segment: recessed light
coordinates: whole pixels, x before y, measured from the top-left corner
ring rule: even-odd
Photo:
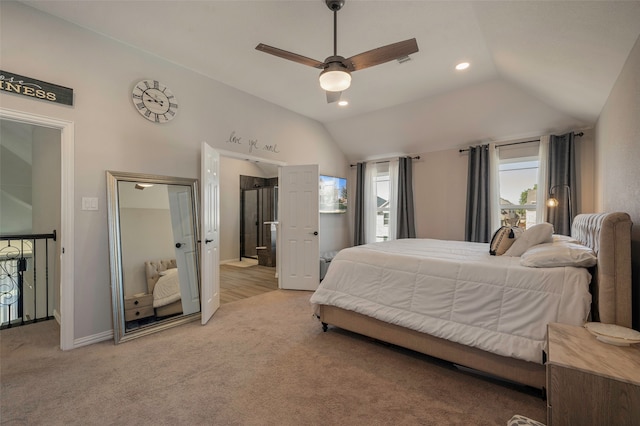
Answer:
[[[462,62],[458,64],[455,67],[456,70],[464,70],[468,68],[469,68],[470,64],[467,62]]]
[[[350,103],[349,102],[345,100],[342,100],[338,102],[338,105],[341,106],[346,106]]]

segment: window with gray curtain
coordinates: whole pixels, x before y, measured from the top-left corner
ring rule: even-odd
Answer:
[[[572,222],[577,212],[577,205],[576,200],[577,188],[575,160],[575,145],[574,141],[575,135],[571,132],[560,136],[551,135],[549,145],[548,182],[549,186],[548,190],[549,198],[553,198],[557,200],[557,206],[551,207],[547,207],[547,219],[554,227],[554,233],[565,235],[570,235]]]
[[[412,173],[412,157],[402,157],[398,159],[397,174],[396,184],[397,200],[391,204],[397,204],[394,211],[396,219],[394,220],[395,227],[389,226],[390,232],[395,228],[395,234],[392,238],[391,234],[389,239],[402,238],[416,238],[413,192]],[[373,182],[366,182],[366,172],[367,168],[366,163],[361,162],[357,163],[355,205],[354,208],[354,245],[361,245],[367,243],[367,224],[365,218],[365,210],[367,208],[365,197],[366,192],[365,187]],[[374,163],[372,167],[377,166]],[[374,200],[374,206],[377,205]],[[373,218],[375,220],[375,211]]]
[[[412,161],[411,157],[400,157],[398,168],[398,189],[397,222],[397,238],[416,238],[412,178]]]
[[[365,244],[365,237],[366,239],[365,231],[364,214],[365,172],[366,164],[360,161],[357,165],[356,186],[355,190],[354,223],[354,245],[360,245]]]
[[[490,181],[489,145],[479,145],[474,147],[469,147],[468,178],[465,229],[465,241],[486,243],[490,241],[491,233],[490,200]]]

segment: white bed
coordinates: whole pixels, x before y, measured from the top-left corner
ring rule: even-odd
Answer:
[[[534,268],[521,266],[520,257],[490,256],[488,244],[435,240],[404,240],[354,247],[343,250],[334,258],[326,276],[311,299],[323,324],[330,324],[419,351],[504,378],[540,388],[545,386],[543,351],[545,347],[547,324],[556,322],[581,325],[588,320],[594,302],[593,318],[598,321],[604,313],[605,321],[630,326],[630,219],[624,212],[606,215],[581,215],[576,218],[573,236],[596,252],[599,266],[590,269],[575,267]]]
[[[145,262],[145,267],[148,290],[149,294],[153,294],[153,306],[155,310],[156,316],[161,317],[174,315],[182,313],[182,304],[176,259],[165,259],[167,260],[151,261]]]

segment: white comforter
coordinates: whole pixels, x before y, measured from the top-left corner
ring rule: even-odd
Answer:
[[[589,291],[590,273],[584,268],[567,267],[553,268],[531,268],[520,266],[518,257],[490,256],[488,244],[424,239],[403,239],[394,241],[357,246],[340,251],[331,263],[326,276],[310,300],[314,304],[326,304],[357,312],[374,318],[501,355],[541,363],[545,345],[547,324],[555,322],[582,325],[588,317],[591,299]]]
[[[153,290],[153,304],[154,308],[165,306],[176,301],[181,300],[180,285],[178,272],[178,268],[172,268],[162,272]]]

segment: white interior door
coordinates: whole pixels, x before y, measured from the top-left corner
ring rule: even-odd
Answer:
[[[279,223],[281,236],[278,248],[280,252],[279,260],[280,268],[280,287],[284,289],[301,290],[315,290],[319,284],[319,239],[318,234],[319,212],[318,208],[319,176],[317,165],[304,165],[302,166],[285,166],[280,168],[279,175]]]
[[[196,260],[197,256],[196,239],[196,230],[193,224],[193,203],[191,191],[191,186],[181,185],[168,185],[168,193],[170,212],[175,248],[175,254],[180,284],[183,314],[187,315],[200,311],[200,304]]]
[[[219,172],[220,158],[219,153],[203,141],[201,157],[202,211],[201,226],[202,231],[201,270],[202,306],[201,305],[202,325],[206,324],[220,306],[219,252]]]

